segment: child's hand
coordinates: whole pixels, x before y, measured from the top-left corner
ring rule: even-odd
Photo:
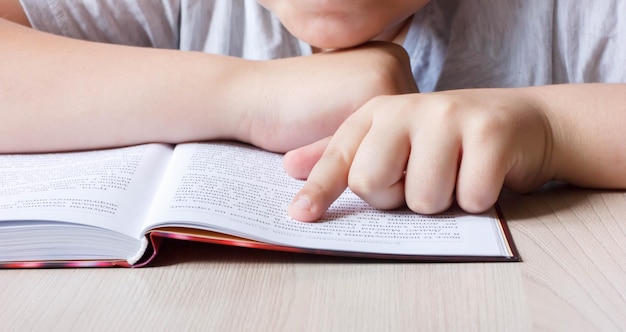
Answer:
[[[481,212],[492,206],[496,201],[503,185],[521,192],[532,190],[554,177],[551,148],[553,140],[550,124],[540,104],[519,89],[489,90],[485,89],[396,96],[383,96],[374,98],[346,120],[331,139],[289,152],[284,159],[285,168],[291,176],[309,178],[290,206],[289,213],[295,220],[314,221],[321,217],[334,200],[348,187],[372,206],[382,209],[390,209],[406,205],[415,212],[428,214],[440,212],[448,208],[455,199],[459,206],[469,212]]]
[[[245,87],[247,98],[253,101],[254,108],[247,108],[241,116],[243,120],[234,138],[273,151],[283,152],[306,145],[333,134],[344,120],[366,102],[375,96],[417,92],[417,90],[411,71],[408,57],[404,49],[394,43],[372,42],[356,48],[317,54],[310,56],[259,62]],[[244,107],[233,106],[239,110]]]

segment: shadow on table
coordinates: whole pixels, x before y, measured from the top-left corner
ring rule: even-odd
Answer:
[[[585,205],[591,205],[590,197],[598,195],[611,194],[618,194],[623,195],[625,191],[611,190],[597,190],[580,188],[563,183],[554,182],[547,185],[540,189],[527,194],[517,194],[504,189],[499,199],[499,204],[504,216],[508,220],[521,220],[538,218],[543,216],[550,215],[566,210],[570,210]]]
[[[214,244],[190,241],[170,239],[164,239],[158,254],[152,262],[147,267],[156,267],[173,265],[196,262],[228,262],[251,263],[279,263],[314,264],[321,263],[325,264],[332,263],[381,263],[390,262],[401,263],[405,261],[351,257],[276,251],[270,250]]]

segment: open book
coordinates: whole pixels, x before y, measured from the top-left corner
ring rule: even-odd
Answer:
[[[65,153],[0,155],[0,267],[11,268],[53,266],[143,266],[157,254],[159,238],[172,238],[285,251],[421,261],[520,261],[505,222],[495,209],[481,215],[469,215],[456,210],[433,216],[418,215],[408,210],[379,211],[372,208],[348,190],[330,208],[322,222],[304,223],[290,219],[286,213],[288,204],[303,183],[287,176],[282,169],[281,155],[260,150],[244,144],[229,142],[180,144],[176,146],[151,144],[104,150]]]

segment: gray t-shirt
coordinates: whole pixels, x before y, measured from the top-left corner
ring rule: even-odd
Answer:
[[[583,1],[575,0],[472,0],[449,1],[443,0],[432,2],[415,15],[405,46],[411,56],[414,75],[422,91],[486,87],[517,87],[563,83],[626,82],[626,9],[626,0]]]
[[[461,88],[494,87],[514,87],[560,83],[605,82],[626,82],[626,20],[617,19],[626,16],[626,0],[579,1],[574,0],[434,0],[414,15],[404,46],[411,57],[412,69],[420,90],[424,92]],[[262,60],[311,54],[311,47],[292,36],[271,13],[252,0],[21,0],[33,27],[40,30],[81,39],[120,44],[199,51]]]
[[[262,7],[254,0],[20,0],[32,25],[36,29],[79,39],[118,44],[197,51],[241,57],[257,60],[262,60],[306,54],[312,52],[310,46],[294,38],[271,13]]]

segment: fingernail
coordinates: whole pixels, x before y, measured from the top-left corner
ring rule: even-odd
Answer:
[[[310,211],[312,206],[310,200],[305,196],[301,197],[300,197],[291,204],[292,208],[303,211]]]

